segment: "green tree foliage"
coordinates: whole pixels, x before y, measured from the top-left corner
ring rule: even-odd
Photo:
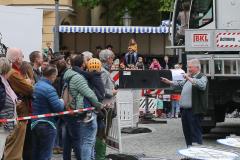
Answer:
[[[106,18],[107,20],[107,24],[110,25],[122,25],[122,21],[121,17],[123,17],[125,10],[128,9],[129,13],[132,17],[132,21],[133,25],[160,25],[161,20],[168,18],[172,0],[77,0],[78,4],[82,6],[85,6],[90,8],[94,8],[95,6],[102,5],[106,9],[104,13],[99,17],[102,18]]]
[[[170,12],[171,10],[171,5],[172,7],[173,0],[160,0],[160,7],[159,11],[162,12]]]
[[[91,7],[89,8],[94,8],[94,7],[99,5],[100,4],[102,0],[76,0],[78,4],[78,5],[82,6]]]

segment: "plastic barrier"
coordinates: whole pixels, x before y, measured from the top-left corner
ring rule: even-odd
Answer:
[[[117,111],[117,115],[116,117],[112,119],[112,124],[109,131],[106,142],[108,146],[109,147],[113,149],[118,150],[121,154],[122,152],[122,146],[121,135],[120,120],[118,114],[119,116],[119,111]]]
[[[126,127],[135,127],[139,119],[139,104],[141,96],[141,90],[140,90],[120,89],[119,90],[116,96],[116,103],[117,115],[112,121],[112,125],[109,131],[109,134],[107,138],[107,143],[109,147],[116,149],[121,153],[122,151],[121,132],[121,128]]]
[[[119,109],[120,123],[120,127],[134,127],[138,121],[139,119],[139,107],[141,95],[141,90],[120,89],[119,89],[117,96],[117,108]]]
[[[157,113],[156,110],[157,112],[156,98],[148,98],[148,111],[154,115],[156,117],[157,117]],[[144,97],[143,96],[140,100],[140,105],[139,110],[140,114],[142,114],[146,113],[146,98]]]

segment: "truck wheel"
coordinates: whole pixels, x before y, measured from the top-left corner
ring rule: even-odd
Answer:
[[[224,122],[225,120],[226,107],[223,106],[223,105],[219,105],[215,107],[215,112],[216,122]]]

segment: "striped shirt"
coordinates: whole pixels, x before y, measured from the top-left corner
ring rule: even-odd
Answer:
[[[0,113],[0,117],[1,119],[5,118],[8,119],[15,118],[16,113],[15,109],[14,105],[15,106],[13,101],[11,97],[7,94],[6,95],[6,99],[4,108],[2,109]],[[12,131],[13,130],[15,126],[15,122],[8,122],[4,124],[4,128],[9,131]]]

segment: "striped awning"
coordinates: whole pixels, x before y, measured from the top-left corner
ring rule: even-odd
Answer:
[[[151,33],[155,34],[168,33],[169,31],[169,27],[167,26],[152,27],[136,26],[65,26],[61,25],[63,26],[59,26],[59,32],[66,33]]]

